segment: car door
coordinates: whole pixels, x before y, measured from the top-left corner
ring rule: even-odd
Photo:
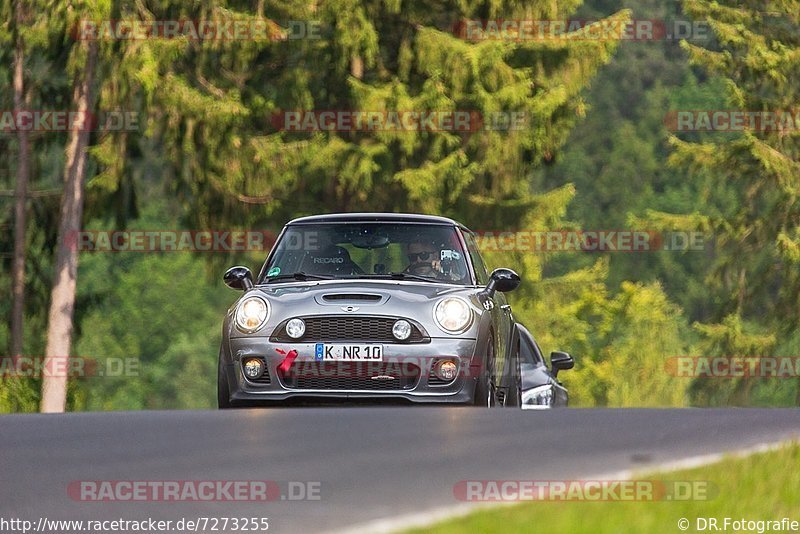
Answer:
[[[511,378],[508,373],[503,372],[507,367],[507,360],[510,356],[513,319],[510,306],[504,294],[497,291],[488,299],[494,334],[495,354],[494,368],[492,374],[496,386],[503,389],[505,394]],[[473,233],[466,231],[462,233],[471,260],[477,283],[484,286],[489,282],[489,275],[484,261],[478,249]]]

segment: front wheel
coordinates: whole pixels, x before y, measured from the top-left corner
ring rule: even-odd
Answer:
[[[487,343],[486,354],[483,361],[483,366],[480,372],[474,395],[474,404],[477,406],[488,407],[490,408],[495,406],[495,389],[491,372],[494,367],[494,344],[493,337],[490,335]]]
[[[220,350],[218,368],[218,382],[217,386],[218,400],[218,409],[228,409],[233,407],[230,400],[230,391],[228,382],[223,365],[222,350]]]

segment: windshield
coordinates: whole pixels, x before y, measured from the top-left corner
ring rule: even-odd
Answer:
[[[283,234],[265,268],[262,282],[273,283],[303,279],[323,278],[342,279],[365,278],[391,278],[470,285],[471,281],[467,267],[467,260],[455,227],[444,225],[409,223],[339,223],[290,225]]]

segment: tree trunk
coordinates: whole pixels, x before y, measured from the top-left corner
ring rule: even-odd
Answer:
[[[24,318],[26,237],[26,209],[30,167],[29,168],[30,153],[28,132],[23,129],[18,129],[17,136],[19,148],[15,192],[14,236],[14,249],[12,267],[12,293],[13,299],[11,321],[11,338],[10,355],[16,361],[22,353],[23,347]],[[24,87],[24,43],[19,31],[19,27],[22,23],[22,1],[17,1],[15,8],[15,28],[16,32],[14,59],[13,87],[14,95],[14,113],[18,113],[25,108],[26,102]]]
[[[360,80],[363,78],[364,64],[362,57],[360,55],[356,55],[351,58],[351,75],[355,78]]]
[[[85,126],[78,121],[72,125],[66,151],[65,186],[62,198],[58,240],[55,265],[55,274],[48,319],[48,330],[44,369],[62,370],[69,369],[68,365],[58,364],[59,360],[69,358],[72,339],[74,306],[75,302],[78,259],[79,252],[74,237],[80,229],[84,198],[84,175],[88,156],[87,152],[90,130],[89,124],[92,101],[91,94],[97,57],[97,41],[82,41],[81,46],[88,48],[82,78],[76,77],[72,99],[73,110],[83,114]],[[63,412],[66,404],[67,376],[63,372],[44,373],[40,412]]]

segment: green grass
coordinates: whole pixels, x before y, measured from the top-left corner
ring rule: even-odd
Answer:
[[[785,517],[800,522],[800,444],[795,443],[775,451],[753,455],[743,458],[728,458],[719,463],[695,469],[665,473],[637,475],[636,480],[691,481],[707,481],[717,495],[705,501],[609,502],[570,501],[566,502],[546,501],[531,502],[482,510],[429,527],[408,532],[463,533],[496,532],[601,533],[663,533],[698,532],[696,518],[716,518],[722,533],[724,518],[759,520],[779,520]],[[681,517],[690,520],[690,527],[684,532],[677,527]],[[737,532],[728,526],[727,532]]]

